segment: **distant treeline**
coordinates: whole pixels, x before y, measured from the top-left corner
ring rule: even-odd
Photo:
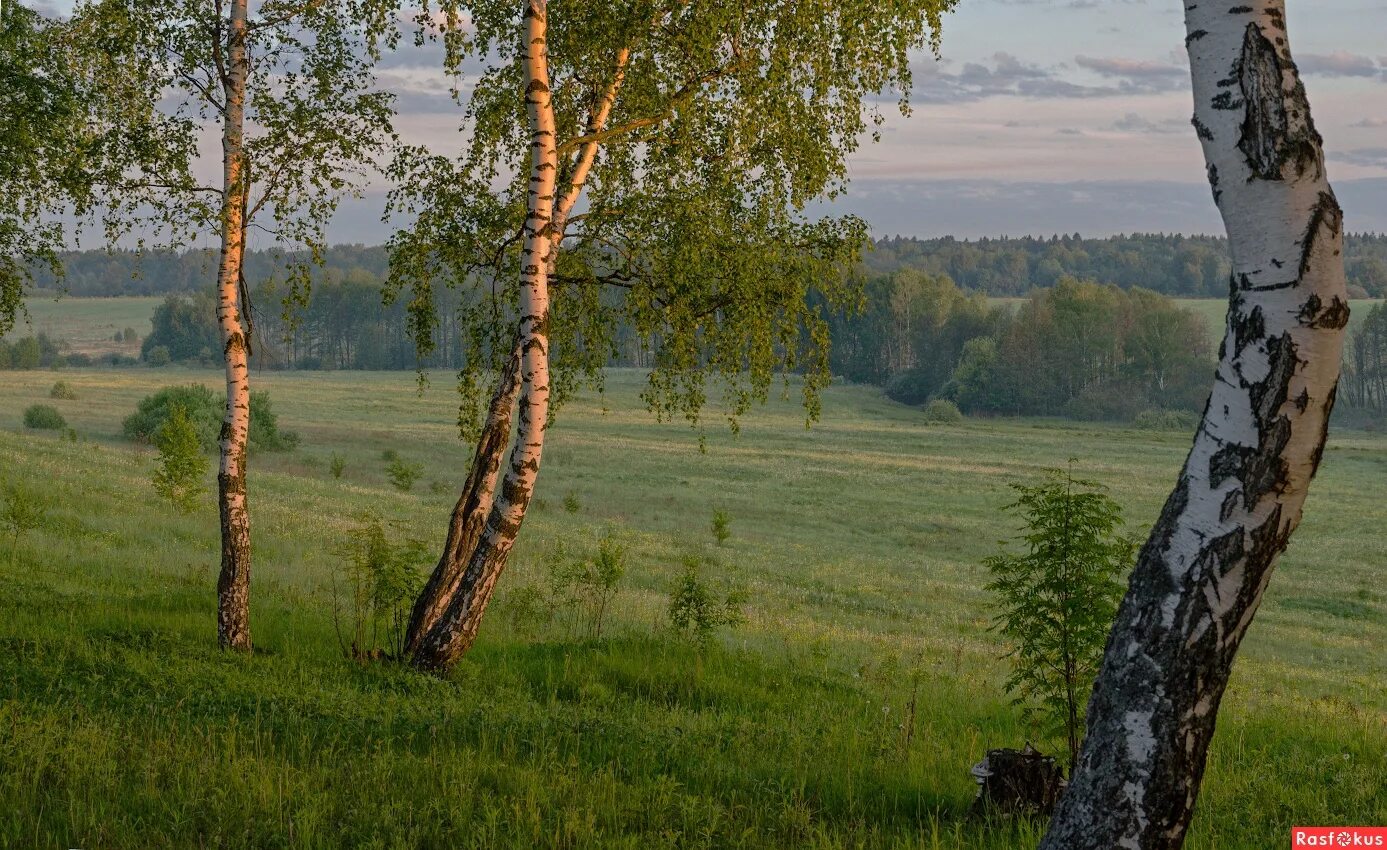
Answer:
[[[1089,240],[1076,235],[1064,236],[960,240],[949,237],[930,239],[895,237],[878,240],[864,256],[864,266],[869,273],[888,275],[906,268],[949,277],[963,289],[995,296],[1017,296],[1054,285],[1064,277],[1112,283],[1123,289],[1138,287],[1177,297],[1227,297],[1230,268],[1226,241],[1223,237],[1140,234]],[[66,278],[62,285],[70,295],[81,296],[159,295],[204,290],[215,277],[217,254],[211,250],[191,250],[183,252],[86,251],[63,254]],[[1350,234],[1345,241],[1349,283],[1355,297],[1387,297],[1387,234]],[[381,246],[337,245],[325,251],[323,273],[378,280],[388,272],[388,254]],[[245,274],[251,286],[285,277],[286,257],[280,250],[247,252]],[[60,284],[44,269],[36,269],[36,284],[52,288]]]
[[[1108,282],[1125,289],[1139,287],[1175,297],[1227,297],[1231,269],[1226,239],[1219,237],[1154,234],[1136,234],[1099,239],[1086,239],[1076,235],[1065,236],[959,240],[949,237],[929,239],[898,237],[879,240],[864,259],[869,271],[887,275],[906,268],[947,275],[961,287],[995,296],[1024,295],[1034,288],[1049,288],[1065,277]],[[1387,297],[1387,234],[1349,234],[1346,238],[1346,267],[1353,297]]]

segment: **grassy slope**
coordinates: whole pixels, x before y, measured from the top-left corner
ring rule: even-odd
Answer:
[[[59,403],[81,442],[17,433],[22,408],[45,397],[56,372],[6,373],[0,384],[0,480],[18,477],[49,492],[49,523],[19,545],[16,564],[0,571],[0,846],[811,846],[1021,847],[1033,842],[1034,826],[981,824],[964,817],[973,790],[966,770],[987,747],[1053,741],[1023,724],[998,690],[1005,673],[988,619],[979,564],[1011,526],[996,515],[1011,482],[1081,455],[1080,471],[1110,483],[1139,534],[1153,519],[1182,459],[1188,437],[1059,422],[976,422],[932,428],[867,388],[831,389],[822,423],[808,432],[794,403],[776,402],[748,420],[739,439],[714,429],[705,455],[687,428],[655,425],[638,409],[636,376],[616,372],[605,407],[594,397],[568,407],[554,432],[534,511],[479,645],[450,682],[341,661],[326,611],[331,552],[354,514],[372,507],[435,542],[451,496],[429,491],[430,477],[452,489],[465,472],[445,375],[420,398],[407,374],[264,375],[285,425],[304,434],[300,451],[252,459],[252,501],[257,533],[254,628],[261,654],[247,661],[212,649],[215,516],[172,517],[149,490],[150,454],[118,441],[119,420],[145,392],[173,380],[218,381],[216,372],[64,370],[80,398]],[[1306,519],[1247,643],[1227,699],[1191,848],[1263,848],[1282,844],[1292,823],[1387,823],[1387,597],[1384,593],[1387,437],[1336,435]],[[611,638],[593,643],[513,622],[506,596],[543,578],[542,557],[555,539],[584,540],[609,524],[632,542],[632,563]],[[752,594],[749,623],[702,656],[659,630],[669,585],[686,551],[713,553]],[[389,490],[379,452],[391,447],[429,467],[415,494]],[[921,674],[912,746],[902,747],[902,723],[912,686],[906,668]],[[715,547],[707,526],[715,506],[733,516],[733,540]],[[332,450],[349,458],[342,482],[325,473]],[[573,515],[560,506],[570,492],[583,507]]]

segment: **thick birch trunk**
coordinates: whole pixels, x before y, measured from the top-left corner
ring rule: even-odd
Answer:
[[[549,409],[548,322],[549,300],[548,283],[555,242],[552,234],[558,163],[555,120],[550,98],[546,36],[547,0],[527,0],[524,13],[523,52],[526,85],[525,96],[532,137],[530,184],[521,261],[520,318],[518,336],[520,355],[520,393],[516,444],[511,452],[508,468],[478,542],[446,608],[418,642],[411,659],[417,667],[444,672],[473,644],[480,622],[524,518],[537,479]]]
[[[218,276],[218,320],[223,342],[227,401],[220,437],[220,460],[218,483],[221,532],[221,566],[218,584],[218,635],[220,646],[247,651],[251,648],[249,605],[251,558],[250,524],[247,503],[246,464],[249,417],[248,347],[241,320],[240,287],[244,249],[247,174],[243,142],[245,93],[248,70],[246,51],[247,0],[231,0],[225,76],[223,82],[225,110],[223,130],[224,174],[221,225],[221,255]]]
[[[406,638],[406,652],[411,655],[417,650],[425,635],[435,624],[457,592],[465,571],[471,560],[492,507],[500,466],[511,435],[512,413],[519,387],[520,351],[517,347],[499,376],[469,474],[453,512],[443,552],[434,571],[412,610]]]
[[[1227,329],[1211,399],[1181,477],[1137,562],[1090,704],[1081,762],[1041,848],[1052,850],[1180,848],[1192,815],[1219,706],[1236,652],[1258,608],[1276,561],[1300,520],[1307,492],[1322,456],[1339,374],[1348,308],[1342,254],[1342,216],[1326,177],[1321,146],[1287,41],[1283,0],[1203,0],[1186,6],[1197,132],[1203,144],[1214,195],[1228,231],[1234,267]]]

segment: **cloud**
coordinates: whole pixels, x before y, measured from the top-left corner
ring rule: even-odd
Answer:
[[[1330,54],[1307,54],[1299,57],[1296,64],[1302,72],[1313,75],[1347,77],[1375,77],[1378,73],[1377,63],[1370,57],[1356,54],[1341,50]]]
[[[1365,118],[1351,125],[1356,128],[1380,128],[1387,127],[1387,119],[1379,118]]]
[[[1358,148],[1332,154],[1331,158],[1348,164],[1362,167],[1387,169],[1387,148],[1381,147],[1373,147],[1371,148]]]
[[[1166,134],[1180,132],[1185,128],[1185,122],[1178,119],[1166,119],[1158,123],[1150,120],[1134,112],[1129,112],[1112,124],[1112,129],[1122,132],[1135,133],[1147,133]]]
[[[1188,70],[1178,64],[1121,58],[1100,58],[1080,55],[1074,58],[1076,65],[1103,78],[1116,81],[1120,92],[1126,94],[1151,93],[1162,93],[1184,89],[1188,84]]]

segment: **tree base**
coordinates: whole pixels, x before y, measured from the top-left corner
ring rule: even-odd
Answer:
[[[1045,756],[1028,743],[1023,750],[1007,749],[989,750],[984,759],[972,768],[971,772],[980,786],[973,805],[973,814],[1009,814],[1048,815],[1053,811],[1067,784],[1061,768],[1053,757]]]

